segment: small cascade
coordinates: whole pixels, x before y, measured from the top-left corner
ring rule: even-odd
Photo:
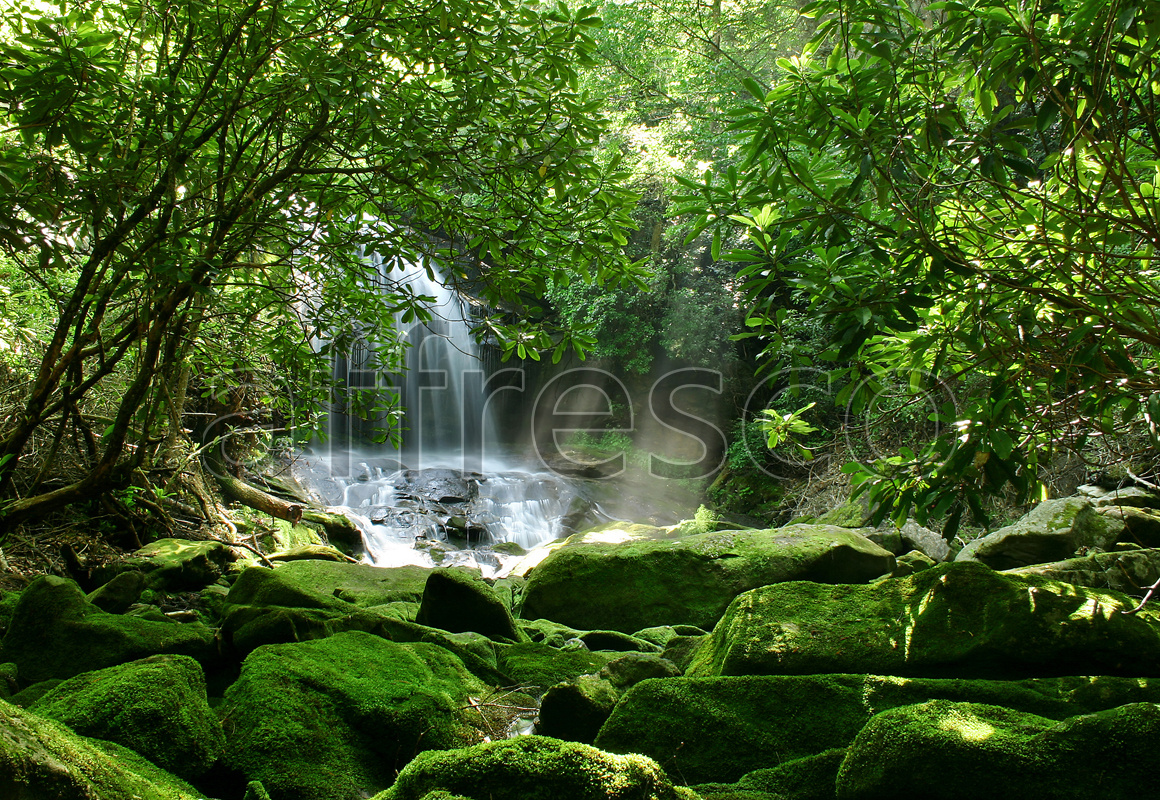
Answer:
[[[397,323],[397,338],[407,343],[406,371],[386,377],[373,371],[372,337],[364,337],[363,347],[334,362],[338,381],[348,387],[388,386],[397,393],[405,414],[400,426],[401,448],[368,445],[387,423],[381,418],[366,424],[338,410],[332,411],[330,441],[304,457],[297,472],[299,480],[327,505],[348,515],[362,529],[368,560],[380,566],[461,564],[479,567],[485,575],[496,575],[516,559],[495,546],[510,543],[527,550],[564,533],[565,519],[577,502],[577,492],[560,475],[519,470],[519,462],[499,457],[500,442],[486,402],[486,370],[469,327],[470,305],[421,267],[375,259],[385,283],[406,282],[416,295],[431,297],[429,322]]]

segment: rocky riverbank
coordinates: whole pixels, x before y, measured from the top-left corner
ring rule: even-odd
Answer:
[[[242,566],[218,543],[164,540],[101,572],[87,594],[70,579],[45,576],[0,600],[0,796],[34,800],[149,798],[243,800],[674,798],[714,800],[1007,797],[1138,798],[1160,764],[1160,605],[1129,613],[1160,571],[1160,498],[1143,492],[1088,491],[1042,504],[1020,521],[952,554],[940,537],[911,524],[898,531],[799,522],[779,529],[683,533],[689,529],[614,522],[536,549],[508,577],[487,581],[467,569],[379,568],[332,559],[319,547],[274,567]]]

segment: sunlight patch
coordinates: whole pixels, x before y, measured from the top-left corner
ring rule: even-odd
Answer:
[[[966,741],[982,741],[991,737],[995,732],[994,727],[973,715],[954,710],[939,722],[940,729],[957,733]]]

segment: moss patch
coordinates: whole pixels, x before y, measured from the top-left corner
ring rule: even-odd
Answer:
[[[560,650],[543,644],[531,643],[497,646],[499,669],[515,683],[527,687],[535,694],[539,694],[557,683],[575,678],[581,675],[598,672],[605,664],[621,655],[613,652],[595,653],[583,649],[573,650]]]
[[[398,770],[422,750],[457,747],[471,742],[476,734],[459,719],[466,697],[485,689],[450,652],[431,644],[399,644],[360,632],[346,632],[318,641],[262,647],[247,656],[238,680],[228,690],[219,711],[228,741],[227,762],[251,780],[260,780],[274,800],[330,800],[378,791],[391,784]]]
[[[187,780],[197,779],[223,754],[225,742],[219,723],[207,704],[204,674],[197,662],[188,657],[163,655],[79,675],[64,681],[31,705],[30,711],[62,722],[80,735],[113,741],[132,749],[159,766]]]

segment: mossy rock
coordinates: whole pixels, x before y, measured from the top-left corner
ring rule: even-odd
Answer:
[[[1150,703],[1137,703],[1060,721],[993,705],[936,701],[888,710],[870,720],[850,746],[836,778],[837,797],[843,800],[886,800],[901,797],[921,797],[927,800],[972,800],[979,797],[1008,798],[1049,797],[1058,800],[1135,800],[1155,781],[1160,759],[1155,743],[1160,734],[1160,706]]]
[[[453,632],[476,632],[497,640],[513,642],[526,641],[527,637],[517,626],[509,608],[491,587],[476,574],[457,569],[434,569],[426,580],[419,610],[415,619],[417,623]]]
[[[255,567],[246,569],[231,587],[227,602],[239,605],[259,605],[304,608],[331,608],[348,609],[352,606],[362,608],[394,602],[421,602],[424,586],[431,570],[425,567],[411,566],[384,568],[363,564],[314,560],[303,560],[282,564],[273,570]]]
[[[164,591],[195,591],[215,582],[225,573],[236,558],[234,552],[224,543],[212,540],[192,540],[168,538],[155,541],[136,551],[119,563],[112,564],[96,577],[101,580],[110,580],[115,572],[136,571],[144,573],[147,588]]]
[[[1160,549],[1140,549],[1127,551],[1098,553],[1057,562],[1035,565],[1008,570],[1007,574],[1022,576],[1034,576],[1099,589],[1107,589],[1133,594],[1142,592],[1141,587],[1150,586],[1160,578]]]
[[[599,733],[594,745],[610,752],[637,752],[648,756],[691,783],[734,782],[750,772],[848,745],[873,715],[889,709],[939,699],[996,704],[1058,720],[1131,703],[1160,701],[1160,680],[1113,677],[1067,677],[1006,681],[935,679],[841,674],[797,676],[751,676],[700,679],[680,678],[645,680],[626,692]]]
[[[595,653],[582,649],[567,651],[536,643],[521,643],[521,644],[497,646],[499,669],[510,678],[511,683],[527,687],[537,694],[560,682],[572,679],[584,674],[596,673],[621,653]]]
[[[796,582],[763,587],[737,597],[710,636],[699,646],[687,671],[687,676],[853,672],[873,674],[1015,678],[1071,674],[1160,675],[1160,610],[1147,607],[1137,615],[1122,614],[1136,604],[1127,596],[1034,577],[1000,574],[977,562],[956,562],[938,566],[905,578],[891,579],[867,586]]]
[[[87,599],[95,606],[109,613],[119,614],[124,613],[137,602],[146,588],[146,579],[145,574],[137,570],[130,570],[117,575],[89,594]]]
[[[319,544],[305,544],[271,554],[268,558],[273,562],[287,562],[303,560],[318,560],[349,563],[349,557],[339,550],[330,546]]]
[[[201,800],[204,795],[134,752],[115,743],[88,739],[72,732],[66,726],[0,700],[0,795],[17,800],[180,800]]]
[[[191,655],[204,665],[214,663],[218,659],[213,630],[199,623],[156,622],[131,616],[110,614],[92,605],[73,581],[53,576],[41,576],[25,589],[15,610],[13,620],[3,640],[4,660],[17,663],[21,681],[27,684],[54,678],[67,678],[80,673],[115,665],[157,654]]]
[[[795,800],[836,800],[836,776],[846,753],[845,748],[827,750],[813,756],[792,760],[773,768],[757,770],[747,774],[734,784],[700,784],[690,787],[705,800],[784,800],[789,797]]]
[[[185,656],[162,655],[75,676],[58,685],[30,706],[32,712],[60,721],[80,735],[112,741],[130,748],[160,767],[186,780],[194,780],[204,774],[223,753],[225,742],[219,722],[207,704],[204,673],[197,661]]]
[[[607,539],[608,532],[571,538],[531,571],[523,594],[522,617],[545,618],[582,630],[609,629],[626,633],[661,625],[688,624],[708,629],[718,620],[734,597],[745,591],[772,583],[801,579],[845,583],[865,582],[893,571],[894,556],[853,531],[831,526],[800,525],[775,530],[728,531],[690,535],[676,540],[661,540],[620,531],[624,538]]]
[[[274,800],[353,800],[390,786],[399,769],[422,750],[460,747],[475,740],[478,734],[460,718],[465,698],[486,689],[451,652],[432,644],[399,644],[361,632],[346,632],[318,641],[261,647],[246,658],[237,681],[228,689],[219,710],[228,743],[226,762],[249,780],[259,780]]]
[[[542,697],[536,733],[558,739],[592,744],[601,727],[610,715],[621,694],[609,679],[593,675],[581,675],[574,679],[554,685]]]
[[[616,755],[605,753],[586,745],[537,736],[525,736],[447,752],[428,752],[419,756],[401,772],[395,785],[373,800],[426,800],[436,791],[478,800],[661,800],[696,799],[688,790],[674,787],[665,772],[653,761],[638,755]]]
[[[1084,548],[1106,549],[1115,542],[1124,529],[1122,522],[1097,513],[1089,498],[1069,497],[1042,502],[1026,515],[1015,523],[968,543],[955,557],[956,561],[978,561],[996,569],[1003,570],[1068,559]]]

